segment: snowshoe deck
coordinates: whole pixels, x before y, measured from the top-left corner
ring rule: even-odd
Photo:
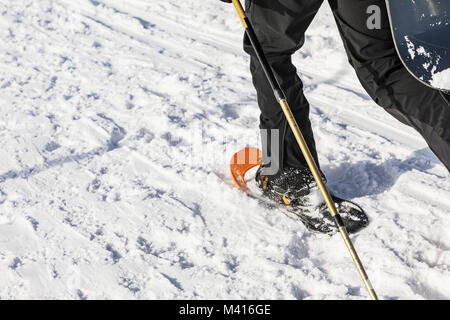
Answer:
[[[269,209],[279,209],[287,216],[295,220],[302,222],[309,231],[316,233],[322,233],[331,235],[337,233],[338,230],[332,217],[328,209],[324,203],[321,207],[315,209],[315,212],[311,212],[311,208],[307,207],[291,207],[281,203],[277,203],[265,197],[251,193],[246,193],[252,198],[257,199],[262,206]],[[339,212],[349,233],[355,233],[366,227],[369,223],[369,219],[364,210],[356,203],[334,196],[332,196]]]

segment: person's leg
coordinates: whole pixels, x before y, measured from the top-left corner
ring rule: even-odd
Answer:
[[[280,85],[284,91],[288,102],[316,161],[318,162],[314,139],[309,118],[309,105],[303,93],[303,85],[291,60],[291,55],[304,44],[304,34],[324,0],[246,0],[246,11],[271,66]],[[260,122],[260,129],[280,129],[280,153],[279,158],[281,167],[288,167],[301,168],[306,166],[306,162],[303,157],[301,151],[278,103],[247,37],[244,38],[244,50],[251,55],[251,63],[250,67],[254,85],[257,91],[258,103],[261,111]],[[269,143],[265,148],[270,149]]]
[[[361,83],[371,97],[390,114],[403,123],[415,128],[424,138],[431,149],[450,171],[450,111],[449,96],[428,87],[420,83],[406,70],[396,52],[390,29],[385,0],[329,0],[348,55],[349,61],[354,68]],[[381,29],[370,30],[367,25],[368,14],[367,10],[370,5],[377,5],[381,10]]]

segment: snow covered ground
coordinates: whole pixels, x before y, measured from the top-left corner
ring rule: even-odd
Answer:
[[[232,7],[215,1],[141,0],[0,0],[0,299],[120,299],[367,299],[366,291],[340,236],[317,236],[279,212],[266,210],[233,188],[228,173],[228,162],[234,150],[256,142],[259,112],[248,69],[248,57],[241,51],[242,27]],[[324,5],[309,31],[304,49],[294,57],[312,107],[312,117],[321,163],[333,192],[362,204],[371,218],[370,226],[352,238],[376,290],[382,299],[450,299],[450,176],[417,133],[390,117],[366,95],[349,66],[328,7]]]

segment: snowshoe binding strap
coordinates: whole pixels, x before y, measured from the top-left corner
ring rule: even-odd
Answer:
[[[230,171],[232,179],[237,188],[247,193],[249,193],[248,187],[245,181],[245,174],[254,167],[262,165],[262,151],[256,148],[248,147],[238,152],[232,156],[230,163]]]

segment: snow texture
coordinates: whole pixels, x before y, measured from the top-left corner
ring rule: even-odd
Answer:
[[[450,68],[436,73],[433,76],[432,82],[430,83],[434,86],[432,87],[441,88],[450,88]]]
[[[216,1],[70,0],[0,1],[0,155],[0,299],[367,299],[367,293],[339,234],[332,237],[311,234],[300,224],[278,212],[265,209],[233,188],[227,166],[232,153],[248,144],[257,145],[259,111],[248,68],[249,60],[242,50],[242,28],[232,6]],[[311,115],[321,163],[334,193],[362,204],[371,218],[370,226],[352,238],[376,290],[382,299],[450,299],[450,175],[414,130],[399,123],[374,103],[363,90],[348,63],[328,6],[323,7],[307,34],[305,47],[294,58],[312,106]]]

